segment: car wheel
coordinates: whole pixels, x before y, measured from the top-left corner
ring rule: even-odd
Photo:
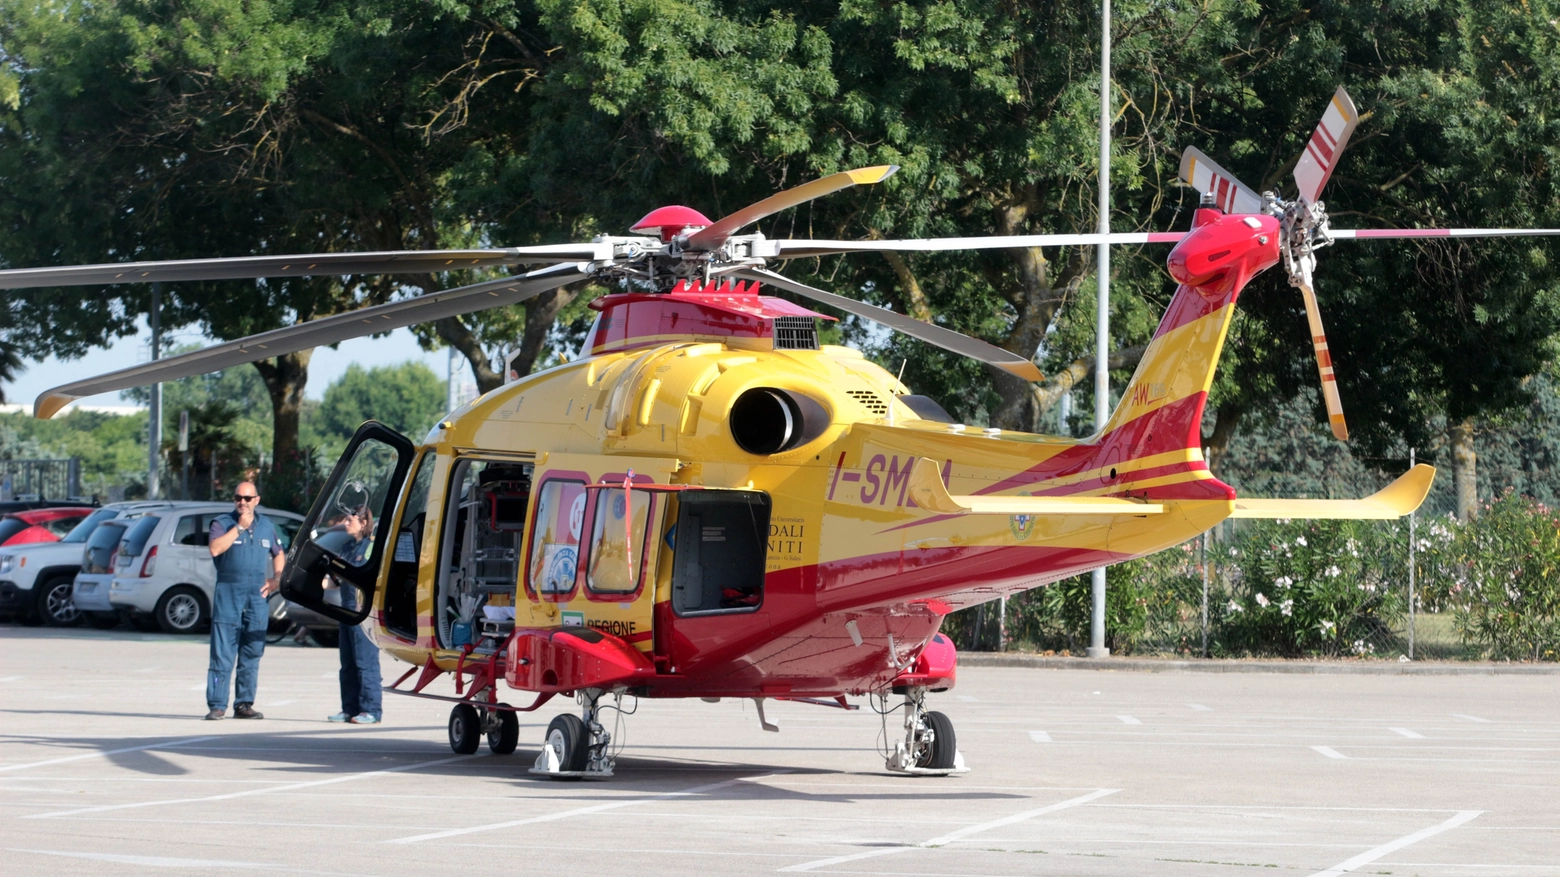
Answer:
[[[117,628],[120,623],[120,618],[117,612],[86,612],[88,622],[93,629],[104,630],[111,630]]]
[[[481,724],[476,709],[469,704],[463,703],[455,706],[452,710],[449,721],[449,741],[452,751],[461,755],[469,755],[476,752],[481,738]]]
[[[37,614],[49,626],[63,627],[74,626],[80,622],[82,613],[74,607],[72,597],[73,577],[57,577],[46,581],[34,588],[37,593]]]
[[[153,615],[161,631],[172,634],[186,634],[196,632],[209,618],[209,611],[204,594],[194,587],[186,585],[171,588],[162,595],[157,602]]]

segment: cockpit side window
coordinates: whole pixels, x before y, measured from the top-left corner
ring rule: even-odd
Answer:
[[[531,540],[528,585],[534,593],[548,595],[568,593],[574,589],[578,564],[579,547],[586,504],[586,494],[584,481],[565,479],[550,479],[542,483],[538,496]]]
[[[650,518],[653,510],[653,498],[649,491],[629,491],[632,497],[632,507],[627,503],[622,487],[594,490],[593,520],[587,583],[591,591],[597,593],[630,594],[638,590],[645,566],[645,559],[650,546],[648,542]]]

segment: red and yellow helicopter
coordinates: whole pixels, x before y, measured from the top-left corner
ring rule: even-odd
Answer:
[[[623,235],[555,246],[238,258],[0,271],[0,287],[409,272],[542,264],[513,276],[303,323],[51,389],[36,401],[36,415],[49,418],[71,399],[184,376],[521,300],[591,277],[623,288],[591,304],[598,314],[578,359],[512,382],[451,413],[418,443],[370,421],[352,438],[289,553],[284,594],[350,623],[367,622],[378,645],[411,668],[386,690],[454,701],[448,735],[455,752],[472,753],[483,735],[496,754],[517,748],[518,713],[571,693],[581,710],[552,720],[533,771],[553,776],[610,776],[616,756],[600,715],[626,697],[752,698],[761,707],[770,698],[852,708],[846,696],[901,697],[903,726],[886,753],[889,771],[940,775],[964,770],[951,721],[927,701],[956,683],[956,649],[938,630],[948,612],[1180,544],[1229,517],[1391,518],[1409,513],[1423,500],[1435,473],[1421,464],[1372,497],[1355,501],[1243,499],[1207,469],[1200,450],[1200,418],[1238,295],[1254,275],[1282,263],[1304,298],[1333,430],[1347,436],[1311,282],[1316,250],[1342,238],[1557,233],[1539,230],[1332,231],[1319,195],[1358,118],[1340,88],[1295,170],[1297,198],[1258,195],[1195,150],[1186,150],[1181,178],[1204,195],[1189,232],[854,241],[778,240],[737,232],[765,216],[851,186],[876,184],[896,171],[891,165],[840,172],[776,195],[714,222],[686,206],[656,209]],[[1080,440],[964,426],[855,350],[818,343],[818,313],[760,292],[766,284],[1038,381],[1032,361],[951,331],[810,287],[770,270],[770,262],[828,254],[1101,244],[1175,243],[1167,262],[1178,289],[1116,412],[1097,434]],[[367,596],[356,611],[325,603],[327,581],[349,583]],[[356,544],[339,521],[368,513],[372,542]],[[536,695],[520,708],[499,701],[503,685]],[[454,697],[426,691],[442,674],[454,675]]]

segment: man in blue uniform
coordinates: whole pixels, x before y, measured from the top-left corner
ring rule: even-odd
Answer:
[[[234,718],[261,719],[264,715],[253,709],[259,661],[263,653],[269,616],[267,597],[277,589],[285,561],[279,540],[271,521],[257,513],[259,496],[254,484],[247,481],[239,484],[234,493],[235,511],[214,519],[209,532],[209,547],[217,572],[211,619],[210,656],[207,687],[208,721],[225,718],[231,676],[237,661]]]

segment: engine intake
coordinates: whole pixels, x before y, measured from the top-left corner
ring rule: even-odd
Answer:
[[[732,406],[729,415],[729,422],[733,438],[744,451],[755,455],[766,456],[794,449],[820,436],[828,426],[829,416],[823,406],[808,397],[778,389],[761,387],[747,390],[740,395]]]

